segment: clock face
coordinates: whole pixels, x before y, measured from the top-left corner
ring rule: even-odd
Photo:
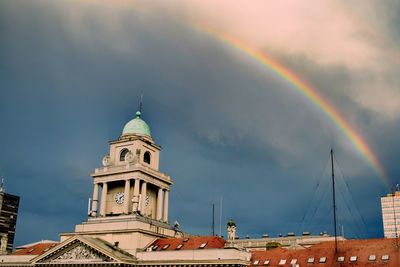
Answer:
[[[122,192],[118,192],[117,194],[116,192],[115,199],[115,200],[117,204],[121,204],[124,203],[124,193]]]
[[[105,167],[109,166],[110,162],[110,158],[109,155],[107,155],[103,157],[102,162],[103,166]]]

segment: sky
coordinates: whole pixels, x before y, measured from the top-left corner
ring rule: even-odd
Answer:
[[[240,237],[309,232],[317,234],[323,231],[333,233],[329,151],[334,148],[338,205],[338,222],[347,238],[383,237],[380,197],[389,193],[390,187],[398,183],[400,147],[397,136],[400,129],[400,29],[400,5],[398,1],[299,1],[233,1],[222,0],[124,1],[120,0],[90,1],[22,1],[6,0],[0,3],[0,175],[4,176],[6,192],[21,196],[15,245],[46,239],[58,240],[58,233],[73,231],[74,225],[86,220],[87,202],[92,193],[91,172],[101,165],[101,159],[108,151],[108,141],[118,139],[124,125],[133,118],[143,93],[143,119],[150,125],[154,141],[162,147],[160,169],[174,180],[170,196],[170,222],[178,221],[184,231],[209,236],[212,232],[212,205],[215,204],[216,233],[226,235],[226,221],[234,219]],[[386,174],[385,179],[334,122],[291,83],[241,50],[220,39],[217,35],[229,36],[250,48],[268,56],[311,86],[326,102],[330,103],[364,141],[380,163]]]

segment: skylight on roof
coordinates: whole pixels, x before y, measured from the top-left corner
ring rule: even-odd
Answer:
[[[356,262],[357,260],[357,256],[351,256],[350,258],[350,262]]]
[[[166,250],[170,245],[169,244],[165,244],[162,248],[162,250]]]
[[[384,261],[390,260],[389,259],[389,255],[387,254],[384,255],[383,254],[381,259]]]
[[[178,250],[182,248],[184,244],[180,244],[175,248]]]
[[[255,260],[253,263],[253,265],[258,265],[259,264],[259,260]]]
[[[286,263],[286,259],[282,259],[279,261],[279,265],[285,265]]]
[[[295,265],[297,263],[297,259],[292,259],[290,263],[291,265]]]
[[[307,263],[314,263],[314,257],[310,257],[309,259],[308,257]]]
[[[371,261],[375,261],[376,259],[376,255],[372,255],[374,254],[370,255],[369,254],[368,260]]]
[[[264,263],[264,265],[269,265],[270,260],[265,260]]]
[[[327,259],[326,257],[320,257],[319,262],[320,263],[325,263]]]
[[[344,256],[339,256],[337,259],[338,262],[344,262],[345,258]]]
[[[183,242],[187,242],[189,239],[190,238],[185,238],[183,241]]]
[[[203,243],[202,243],[199,248],[205,248],[207,244],[207,242]]]

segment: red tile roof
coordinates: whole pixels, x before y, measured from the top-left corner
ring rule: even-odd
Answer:
[[[40,243],[38,244],[24,248],[25,249],[18,250],[11,255],[40,255],[42,254],[51,248],[59,244],[57,243]]]
[[[186,250],[203,249],[220,248],[224,248],[225,242],[224,238],[213,236],[200,236],[202,237],[178,238],[161,238],[154,241],[148,248],[152,248],[152,251],[173,250]]]
[[[338,253],[335,254],[334,242],[323,242],[305,249],[298,249],[292,250],[280,248],[277,248],[265,251],[253,251],[252,253],[251,266],[291,266],[290,264],[293,259],[297,259],[296,263],[300,266],[339,266],[343,267],[350,266],[375,266],[398,267],[400,266],[400,247],[396,247],[396,239],[368,239],[366,240],[352,240],[340,241],[338,244]],[[344,262],[339,263],[338,260],[339,255],[344,257]],[[375,255],[376,259],[373,261],[368,260],[370,255]],[[389,255],[389,260],[382,260],[382,255]],[[286,260],[286,265],[279,265],[280,260]],[[349,259],[353,256],[357,256],[356,261],[352,262]],[[324,263],[320,262],[321,257],[326,257],[326,262]],[[313,263],[308,262],[309,258],[315,258]],[[264,264],[266,260],[269,260],[269,264]]]

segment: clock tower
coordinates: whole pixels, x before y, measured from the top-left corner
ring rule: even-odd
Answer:
[[[177,233],[168,223],[168,212],[169,192],[172,181],[169,176],[159,171],[159,165],[160,147],[153,140],[148,124],[141,118],[142,114],[138,111],[135,118],[127,123],[118,139],[109,143],[109,152],[102,158],[102,167],[96,168],[92,174],[93,180],[93,195],[88,216],[88,220],[75,226],[75,233],[61,233],[61,240],[76,234],[98,237],[115,244],[131,253],[135,253],[137,249],[143,248],[155,238],[173,236]]]

